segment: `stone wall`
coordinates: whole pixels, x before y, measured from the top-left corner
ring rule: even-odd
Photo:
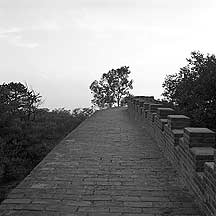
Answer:
[[[208,216],[212,216],[216,215],[216,156],[215,145],[216,147],[215,133],[207,128],[190,127],[190,118],[186,116],[176,114],[175,110],[163,106],[163,104],[160,104],[151,97],[138,96],[129,98],[127,102],[129,115],[133,118],[141,123],[141,124],[158,144],[161,150],[179,173],[182,179],[185,184],[197,198],[197,200],[203,210]]]

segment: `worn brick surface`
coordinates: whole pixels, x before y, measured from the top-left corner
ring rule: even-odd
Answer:
[[[64,139],[31,173],[22,183],[9,194],[7,199],[0,205],[0,215],[27,216],[52,215],[57,216],[123,216],[157,216],[161,215],[165,216],[172,215],[172,216],[201,215],[197,206],[194,202],[194,197],[182,186],[176,173],[169,162],[165,159],[157,146],[147,134],[146,132],[129,119],[126,108],[100,111],[84,122],[75,130]]]

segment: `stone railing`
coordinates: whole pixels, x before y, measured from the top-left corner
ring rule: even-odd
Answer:
[[[127,100],[129,116],[133,118],[141,123],[141,124],[158,144],[161,150],[167,158],[173,165],[178,172],[185,184],[197,198],[197,200],[203,210],[208,216],[212,216],[216,215],[216,156],[215,145],[216,147],[215,133],[211,130],[204,128],[190,127],[190,118],[186,116],[176,114],[175,110],[163,106],[163,104],[159,104],[153,97],[132,97]]]

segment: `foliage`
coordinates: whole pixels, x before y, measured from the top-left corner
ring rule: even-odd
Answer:
[[[121,106],[126,106],[127,104],[127,100],[132,97],[133,97],[135,96],[129,93],[128,95],[124,96],[121,100]]]
[[[92,115],[94,112],[93,108],[77,108],[73,110],[72,115],[75,119],[76,118],[84,120],[88,117]]]
[[[40,94],[28,89],[28,87],[20,83],[12,83],[0,85],[0,128],[1,132],[0,137],[0,181],[5,182],[16,181],[22,179],[39,161],[65,136],[81,123],[81,122],[94,112],[89,108],[76,109],[72,112],[63,108],[50,111],[48,108],[41,109],[38,107],[41,102],[41,98]]]
[[[33,117],[34,119],[34,115],[36,108],[40,105],[41,99],[41,97],[39,93],[35,93],[35,91],[30,89],[26,86],[20,83],[16,83],[12,82],[8,84],[3,83],[5,84],[0,85],[0,102],[1,100],[0,107],[0,112],[6,114],[7,116],[8,117],[12,115],[19,116],[22,120],[26,119],[29,120]]]
[[[187,59],[188,64],[184,67],[180,69],[179,73],[175,74],[166,76],[165,80],[163,84],[164,90],[163,95],[166,100],[173,103],[179,111],[188,115],[192,118],[194,125],[199,125],[212,128],[216,128],[216,70],[216,59],[215,55],[210,55],[208,54],[205,56],[199,52],[191,52],[191,58]]]
[[[131,72],[127,66],[123,66],[123,67],[117,69],[113,69],[108,72],[109,73],[104,73],[99,81],[95,80],[90,86],[91,93],[93,94],[93,98],[92,102],[93,104],[98,106],[98,107],[102,108],[106,106],[112,107],[115,104],[120,107],[120,103],[123,97],[129,95],[129,90],[133,88],[132,85],[133,81],[128,79]]]

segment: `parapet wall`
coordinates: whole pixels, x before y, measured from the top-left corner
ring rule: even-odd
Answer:
[[[179,173],[186,186],[194,193],[202,209],[208,216],[212,216],[216,215],[216,153],[215,148],[216,146],[215,133],[207,128],[190,127],[190,118],[186,116],[176,114],[175,110],[163,106],[163,104],[159,104],[153,97],[138,96],[129,98],[127,102],[128,106],[128,110],[130,117],[134,118],[142,124],[151,136],[157,143],[164,154],[173,165]]]

